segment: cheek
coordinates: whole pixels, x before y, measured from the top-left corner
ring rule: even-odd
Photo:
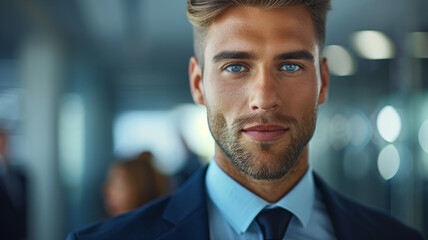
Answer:
[[[311,105],[315,105],[317,101],[319,93],[318,91],[319,91],[318,85],[312,81],[311,81],[304,84],[301,85],[304,85],[300,88],[302,89],[301,97],[304,102]]]
[[[319,93],[318,85],[315,80],[304,80],[300,81],[297,81],[294,83],[287,86],[286,89],[287,94],[284,94],[283,103],[286,107],[288,109],[292,112],[306,114],[304,113],[311,112],[316,107]]]
[[[245,109],[242,107],[245,100],[245,93],[246,89],[242,86],[235,83],[226,82],[226,80],[222,80],[218,78],[215,80],[209,78],[209,84],[206,84],[205,99],[208,106],[211,110],[221,114],[226,118],[227,122],[231,122],[229,121],[239,115],[238,109]]]

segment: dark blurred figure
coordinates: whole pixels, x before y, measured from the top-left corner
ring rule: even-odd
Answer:
[[[186,141],[182,135],[180,135],[180,140],[185,151],[185,162],[183,168],[177,172],[174,176],[175,186],[176,189],[183,185],[193,174],[201,168],[203,167],[200,157],[195,153],[191,150]]]
[[[153,155],[149,152],[143,152],[136,158],[129,161],[117,162],[110,168],[108,178],[105,185],[104,194],[106,212],[110,216],[115,216],[135,209],[152,200],[170,193],[170,186],[168,177],[160,173],[154,168],[152,163],[153,159]]]
[[[15,240],[26,239],[27,233],[27,218],[26,220],[27,212],[26,207],[27,203],[26,178],[22,170],[14,166],[12,166],[7,154],[8,140],[8,136],[5,130],[0,129],[0,239],[11,240]]]

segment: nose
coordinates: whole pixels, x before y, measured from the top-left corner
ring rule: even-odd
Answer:
[[[255,77],[253,86],[252,87],[249,98],[249,102],[251,110],[256,111],[264,111],[277,109],[280,105],[280,89],[275,78],[271,72],[267,70],[259,72]]]

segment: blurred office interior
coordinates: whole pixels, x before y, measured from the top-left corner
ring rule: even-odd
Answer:
[[[0,5],[0,127],[9,131],[9,156],[12,162],[25,170],[28,180],[28,239],[52,240],[65,238],[69,231],[105,217],[102,200],[102,189],[109,165],[117,158],[130,158],[146,150],[151,151],[156,159],[156,167],[165,174],[174,174],[185,166],[186,152],[183,142],[207,164],[213,153],[213,141],[207,129],[204,107],[193,105],[188,85],[187,67],[192,51],[192,29],[186,18],[186,0],[86,0],[66,1],[44,0],[1,0]],[[317,129],[311,145],[311,164],[334,188],[363,202],[390,212],[398,218],[428,235],[428,15],[428,0],[333,0],[333,8],[328,17],[325,55],[329,58],[331,74],[329,102],[320,108]]]

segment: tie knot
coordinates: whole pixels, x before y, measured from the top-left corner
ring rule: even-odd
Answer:
[[[285,234],[287,228],[292,216],[290,212],[282,208],[275,208],[271,209],[267,209],[260,212],[256,218],[256,220],[260,227],[262,231],[265,240],[281,240]]]

